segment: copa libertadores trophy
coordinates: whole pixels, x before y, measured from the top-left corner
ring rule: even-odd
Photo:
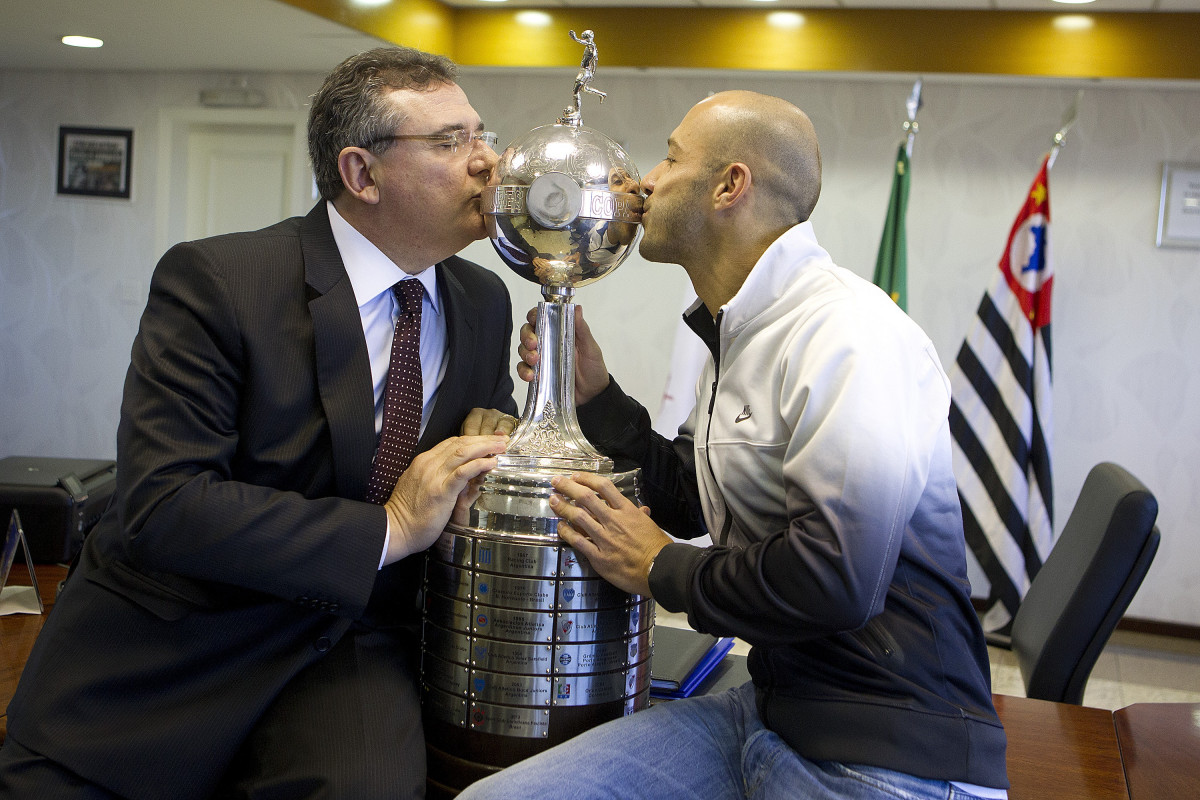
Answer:
[[[639,471],[620,472],[586,440],[578,425],[574,397],[574,292],[613,271],[632,250],[641,230],[640,174],[619,144],[582,124],[582,95],[606,95],[590,86],[598,59],[593,33],[570,36],[585,48],[571,103],[554,124],[535,128],[506,147],[482,199],[489,238],[504,263],[542,288],[536,327],[541,354],[521,420],[463,524],[451,523],[430,553],[426,566],[422,658],[422,677],[431,788],[451,793],[486,775],[601,722],[644,708],[649,702],[653,600],[623,592],[600,578],[557,534],[558,519],[548,504],[553,476],[582,471],[605,474],[632,500],[637,502]]]

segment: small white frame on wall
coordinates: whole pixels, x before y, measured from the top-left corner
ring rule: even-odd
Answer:
[[[1189,164],[1166,162],[1163,166],[1163,172],[1156,244],[1160,247],[1200,248],[1200,164]]]

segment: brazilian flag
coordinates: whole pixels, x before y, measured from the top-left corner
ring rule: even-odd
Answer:
[[[906,267],[907,253],[905,223],[909,192],[909,159],[906,143],[901,143],[896,156],[894,178],[873,279],[873,283],[886,291],[902,310],[907,311]]]

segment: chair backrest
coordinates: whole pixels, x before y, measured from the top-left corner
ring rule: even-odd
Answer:
[[[1012,628],[1012,649],[1017,658],[1028,697],[1079,704],[1096,660],[1143,580],[1158,549],[1160,534],[1155,525],[1158,508],[1157,500],[1137,478],[1115,463],[1100,463],[1090,471],[1060,537],[1034,579],[1015,616]]]

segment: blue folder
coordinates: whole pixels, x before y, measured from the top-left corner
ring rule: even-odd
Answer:
[[[717,667],[735,643],[732,637],[715,637],[687,629],[656,626],[655,631],[654,655],[651,671],[651,697],[659,699],[677,699],[690,696],[710,673]]]

